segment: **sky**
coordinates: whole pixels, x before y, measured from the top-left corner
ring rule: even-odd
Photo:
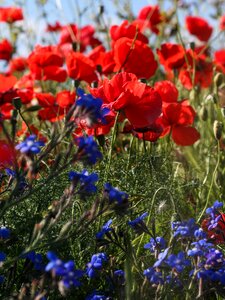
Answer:
[[[76,23],[80,27],[94,22],[94,17],[98,14],[100,5],[104,5],[104,21],[107,27],[113,24],[118,24],[122,22],[117,13],[118,11],[123,14],[126,13],[122,4],[129,3],[132,11],[136,17],[141,8],[147,5],[154,5],[159,4],[163,11],[167,11],[173,7],[175,0],[160,0],[156,1],[152,0],[0,0],[0,6],[10,6],[14,5],[23,7],[25,18],[22,25],[27,33],[21,36],[19,43],[20,52],[25,52],[26,46],[33,44],[43,43],[43,32],[45,31],[46,21],[51,24],[55,23],[55,21],[59,21],[61,24]],[[182,2],[188,3],[192,3],[191,8],[188,12],[179,8],[179,19],[182,27],[185,28],[184,19],[187,14],[198,15],[208,19],[211,24],[216,28],[218,21],[212,18],[214,12],[209,4],[216,0],[182,0]],[[0,24],[0,38],[7,36],[7,25],[3,24]],[[47,14],[45,20],[43,18],[43,13]],[[46,4],[40,5],[41,2]],[[80,12],[80,18],[78,13],[78,12]]]

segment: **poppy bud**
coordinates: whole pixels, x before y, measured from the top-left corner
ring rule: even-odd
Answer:
[[[14,98],[13,99],[13,104],[17,110],[20,110],[22,105],[20,97],[16,97]]]
[[[140,78],[139,81],[146,84],[147,82],[146,78]]]
[[[206,121],[208,118],[208,111],[206,107],[207,106],[202,106],[200,110],[200,114],[199,112],[200,118],[204,121]]]
[[[194,52],[195,48],[195,42],[191,42],[190,45],[190,47]]]
[[[223,81],[224,77],[223,79],[223,74],[221,73],[217,73],[214,78],[214,83],[216,87],[220,87],[222,85]]]
[[[193,88],[190,92],[189,96],[191,101],[194,101],[196,97],[196,92]]]
[[[217,140],[220,140],[222,135],[223,125],[223,123],[216,120],[215,122],[214,120],[213,129],[214,135]]]
[[[217,101],[217,98],[215,94],[210,94],[205,97],[205,101],[206,103],[209,102],[214,102],[216,105]]]

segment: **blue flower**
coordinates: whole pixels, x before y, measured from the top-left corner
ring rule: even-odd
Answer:
[[[148,214],[146,211],[145,213],[144,213],[140,216],[133,220],[128,222],[128,223],[136,232],[142,234],[140,233],[146,232],[148,231],[146,226],[144,222],[143,223],[144,218],[146,218]]]
[[[206,209],[206,214],[213,214],[217,213],[219,209],[223,207],[223,203],[218,201],[219,200],[216,200],[213,205],[213,206]]]
[[[177,255],[173,254],[169,255],[166,261],[165,261],[167,265],[169,265],[172,269],[175,268],[177,272],[182,272],[185,267],[190,265],[191,264],[190,260],[186,259],[185,256],[184,252],[179,252]]]
[[[104,224],[100,232],[97,233],[96,236],[97,239],[102,239],[103,237],[106,233],[111,231],[113,229],[109,226],[112,224],[112,219],[111,219],[106,223]]]
[[[166,242],[164,238],[162,237],[157,237],[155,238],[150,238],[150,242],[144,245],[145,250],[146,249],[149,249],[152,253],[156,251],[154,250],[162,250],[166,248]]]
[[[102,155],[100,151],[99,150],[98,146],[93,137],[94,136],[90,136],[88,137],[82,137],[76,138],[76,142],[79,147],[78,152],[78,157],[81,161],[82,160],[89,165],[94,165],[98,160],[102,158]]]
[[[18,144],[15,148],[17,149],[15,150],[20,150],[21,153],[32,154],[30,153],[36,154],[40,152],[41,151],[41,147],[42,147],[46,144],[42,141],[35,141],[36,139],[36,135],[32,134],[22,142]]]
[[[128,199],[128,194],[113,187],[112,186],[110,183],[106,183],[104,186],[104,191],[107,195],[109,199],[110,203],[111,202],[117,201],[119,205],[123,203],[123,201]]]
[[[35,251],[31,251],[29,252],[25,255],[23,257],[28,259],[33,263],[35,271],[36,270],[44,270],[44,268],[43,259],[41,254],[35,252]]]
[[[194,219],[190,219],[187,221],[180,221],[172,222],[171,227],[172,225],[172,229],[174,232],[173,237],[179,236],[187,238],[188,237],[192,237],[194,236],[194,232],[198,229],[198,226],[196,224]]]
[[[6,257],[6,254],[4,252],[0,252],[0,262],[1,262],[5,261]]]
[[[69,172],[69,179],[75,183],[76,184],[80,183],[79,193],[94,193],[97,191],[97,187],[94,185],[97,180],[98,182],[98,175],[95,173],[93,173],[89,175],[87,170],[83,170],[82,173],[78,173],[74,171]]]
[[[149,268],[145,270],[144,270],[143,274],[145,275],[150,282],[157,285],[165,283],[164,282],[164,281],[162,277],[162,273],[158,271],[154,270],[156,269],[152,267],[153,268]]]
[[[1,227],[0,230],[0,238],[4,239],[8,239],[10,235],[10,230],[9,229],[5,227]]]
[[[77,90],[77,94],[79,97],[76,102],[76,107],[78,108],[75,112],[75,114],[77,118],[85,120],[87,124],[87,126],[91,127],[95,124],[100,123],[106,124],[105,116],[109,111],[110,110],[106,108],[102,108],[103,101],[101,99],[93,97],[91,94],[85,94],[83,90],[79,88]]]
[[[3,275],[0,275],[0,284],[2,284],[4,282],[5,278]]]
[[[79,280],[83,275],[85,273],[81,270],[79,270],[75,269],[75,265],[73,261],[64,262],[56,256],[54,252],[48,251],[47,256],[50,261],[45,268],[45,271],[48,272],[50,271],[54,273],[54,275],[58,276],[62,277],[61,278],[60,282],[62,283],[64,287],[68,289],[72,286],[79,287],[81,284]]]
[[[153,266],[154,267],[159,267],[165,260],[168,254],[168,252],[170,248],[166,248],[163,252],[159,253],[158,258],[158,259]]]
[[[195,230],[194,235],[196,239],[204,239],[208,236],[207,235],[203,229],[202,228],[198,228],[200,229]]]
[[[107,298],[106,296],[102,295],[102,293],[98,291],[95,291],[89,295],[84,299],[87,300],[106,300]]]
[[[206,253],[208,253],[209,249],[213,247],[213,244],[208,242],[206,239],[202,239],[196,242],[193,242],[191,245],[195,247],[187,251],[188,256],[202,256]]]
[[[125,274],[123,270],[117,270],[115,271],[114,272],[114,276],[116,280],[117,284],[123,285],[125,282]]]
[[[92,278],[96,276],[96,271],[98,271],[102,269],[103,265],[103,263],[107,261],[108,260],[106,254],[104,253],[97,253],[92,256],[91,260],[87,265],[86,274],[87,272],[88,277]]]
[[[206,259],[205,266],[207,269],[210,268],[218,268],[225,264],[223,253],[216,249],[210,249],[208,253],[206,255]]]

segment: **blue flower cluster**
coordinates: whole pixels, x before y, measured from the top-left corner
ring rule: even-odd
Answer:
[[[85,195],[89,194],[94,193],[97,191],[97,186],[96,188],[95,184],[98,180],[98,175],[95,173],[93,173],[89,175],[88,171],[84,169],[81,173],[80,173],[73,171],[69,172],[69,177],[70,181],[73,181],[75,185],[80,185],[78,192],[80,194],[85,194]]]
[[[76,269],[75,270],[75,265],[73,261],[64,262],[60,259],[58,258],[54,252],[50,251],[47,253],[47,257],[50,261],[45,268],[46,273],[47,272],[52,272],[53,276],[60,276],[61,280],[60,281],[66,289],[67,289],[73,286],[78,287],[82,284],[79,280],[83,275],[84,271]]]
[[[88,277],[92,278],[96,276],[98,271],[100,271],[103,267],[103,265],[108,259],[105,253],[97,253],[92,256],[91,260],[87,265],[86,273],[88,276]]]
[[[112,186],[110,183],[106,183],[104,186],[104,191],[108,198],[110,203],[115,202],[117,202],[119,206],[120,205],[126,200],[128,199],[128,194],[113,187]]]
[[[182,286],[182,277],[189,273],[192,278],[192,280],[197,281],[200,279],[206,282],[209,282],[213,285],[221,285],[225,286],[225,259],[223,253],[215,247],[216,246],[207,239],[207,234],[195,223],[194,218],[187,221],[172,222],[171,226],[172,228],[173,238],[171,245],[176,241],[176,247],[178,247],[178,240],[184,245],[186,242],[186,251],[181,251],[177,253],[171,253],[173,246],[166,248],[166,241],[161,237],[151,238],[149,243],[143,247],[157,254],[157,259],[153,266],[145,270],[144,269],[144,274],[150,282],[154,285],[170,284],[178,286]],[[211,219],[216,219],[218,215],[218,209],[222,208],[222,203],[216,201],[213,206],[207,209],[206,213],[210,215]],[[159,249],[161,252],[158,253]]]
[[[94,140],[93,136],[88,136],[90,137],[82,137],[76,138],[76,140],[75,141],[79,148],[78,149],[78,157],[80,161],[81,159],[85,163],[89,165],[94,165],[98,160],[102,158],[102,155],[95,140]]]
[[[77,90],[77,94],[79,97],[76,102],[76,106],[80,109],[76,111],[76,117],[77,117],[86,121],[87,126],[91,127],[92,126],[97,123],[101,123],[105,124],[106,122],[105,117],[109,110],[108,108],[102,108],[103,101],[101,99],[93,97],[91,94],[85,94],[83,90],[79,88]]]
[[[18,144],[15,148],[21,152],[21,153],[32,154],[36,154],[40,152],[41,151],[41,147],[42,147],[46,144],[42,141],[36,141],[37,136],[33,134],[28,137],[22,142]]]

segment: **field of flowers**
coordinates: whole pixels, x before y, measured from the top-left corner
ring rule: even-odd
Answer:
[[[67,23],[60,19],[51,23],[53,13],[45,6],[50,3],[59,11],[63,9],[61,1],[37,0],[36,5],[41,13],[40,18],[45,25],[40,42],[36,43],[29,31],[26,10],[26,1],[16,1],[12,6],[0,5],[0,265],[0,299],[7,300],[82,299],[86,300],[135,299],[225,299],[225,143],[225,2],[221,0],[197,1],[159,1],[155,4],[148,4],[136,12],[132,11],[130,1],[108,1],[117,11],[116,24],[110,24],[107,9],[107,2],[93,1],[93,7],[80,8],[81,1],[74,1],[76,9],[74,23]],[[88,24],[86,15],[91,8],[96,12]],[[25,37],[26,43],[21,43],[21,36]]]

